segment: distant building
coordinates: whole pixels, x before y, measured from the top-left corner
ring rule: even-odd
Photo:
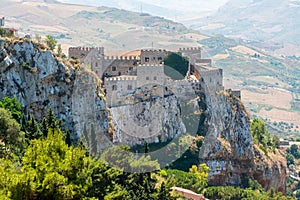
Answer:
[[[185,197],[189,199],[198,200],[203,200],[207,199],[201,194],[198,194],[190,190],[185,189],[177,187],[172,187],[173,191],[178,194],[183,195],[181,196]]]
[[[1,18],[0,19],[0,27],[3,27],[4,25],[5,18],[3,17]]]
[[[5,28],[6,32],[9,33],[10,36],[17,36],[18,34],[18,30],[14,28]]]
[[[285,146],[289,146],[290,144],[290,142],[289,141],[280,139],[280,145],[281,147]]]

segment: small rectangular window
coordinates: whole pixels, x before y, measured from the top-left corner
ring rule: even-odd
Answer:
[[[149,77],[147,75],[146,80],[149,80]]]
[[[132,85],[128,85],[128,90],[132,90]]]
[[[149,57],[145,57],[145,62],[149,62]]]
[[[116,71],[116,66],[112,66],[112,71]]]
[[[117,90],[117,85],[112,85],[112,90],[115,91]]]
[[[154,76],[153,80],[157,80],[157,78],[158,77]]]

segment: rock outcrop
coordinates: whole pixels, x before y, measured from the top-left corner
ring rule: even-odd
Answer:
[[[139,89],[127,96],[123,106],[112,107],[110,112],[106,107],[105,96],[101,89],[101,82],[95,74],[83,67],[75,67],[67,62],[61,62],[49,50],[40,50],[39,45],[27,40],[13,41],[0,39],[0,98],[7,96],[16,97],[21,103],[26,113],[32,115],[39,120],[45,115],[50,106],[58,117],[64,121],[66,128],[72,131],[71,137],[74,143],[82,136],[93,152],[109,146],[114,142],[132,145],[137,144],[164,141],[177,137],[183,133],[189,132],[190,126],[186,127],[183,123],[183,111],[178,98],[172,94],[152,96],[153,91]],[[210,185],[241,185],[244,178],[256,179],[266,189],[273,188],[277,191],[285,192],[286,176],[286,165],[284,157],[280,153],[266,155],[253,144],[250,129],[250,118],[240,100],[225,91],[210,93],[206,91],[192,97],[190,94],[197,94],[193,86],[177,87],[174,83],[171,90],[183,92],[182,97],[194,99],[190,104],[194,113],[200,117],[201,122],[204,115],[203,123],[196,122],[197,125],[201,124],[201,134],[205,133],[205,139],[199,155],[200,163],[206,163],[210,167],[209,180]],[[113,124],[115,125],[113,138],[107,133],[113,129]],[[110,113],[112,114],[114,123],[112,123]]]
[[[88,137],[92,129],[96,130],[96,137],[98,148],[111,144],[107,134],[109,127],[109,114],[106,108],[103,91],[102,93],[100,86],[100,81],[95,74],[82,67],[74,68],[72,64],[59,62],[52,52],[45,49],[41,50],[39,45],[27,40],[14,41],[1,39],[0,42],[0,99],[6,96],[15,97],[20,101],[24,109],[25,113],[29,114],[40,120],[47,112],[51,108],[59,119],[63,120],[66,128],[72,131],[71,138],[76,144],[85,127]],[[91,140],[89,136],[86,140]]]
[[[165,142],[165,141],[173,139],[187,132],[184,124],[182,121],[179,100],[174,94],[170,94],[166,95],[166,91],[157,92],[157,90],[163,90],[164,87],[159,88],[155,87],[151,88],[146,87],[142,87],[133,92],[128,94],[125,99],[125,103],[111,108],[111,113],[113,117],[115,130],[114,133],[114,143],[126,144],[132,146],[137,144]]]
[[[209,178],[209,184],[214,185],[229,185],[238,186],[242,184],[242,182],[250,178],[256,180],[267,190],[272,188],[276,191],[280,191],[285,192],[286,178],[286,171],[287,169],[284,157],[279,152],[268,156],[263,153],[257,146],[253,144],[250,128],[250,120],[249,116],[240,100],[229,93],[231,92],[219,92],[221,93],[207,95],[207,117],[205,123],[208,129],[199,157],[201,163],[206,163],[210,167]]]

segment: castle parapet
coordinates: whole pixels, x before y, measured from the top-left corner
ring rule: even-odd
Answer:
[[[104,59],[105,60],[111,61],[120,60],[136,61],[138,60],[137,56],[105,56]]]
[[[167,50],[165,49],[142,49],[141,51],[142,53],[145,52],[158,53],[163,52],[167,52]]]
[[[149,63],[145,64],[139,64],[138,67],[164,67],[164,62],[163,62],[160,64],[156,63],[152,64]]]
[[[70,47],[68,53],[69,53],[69,57],[74,57],[80,59],[82,62],[88,55],[88,54],[92,52],[104,56],[104,47]]]
[[[211,65],[212,63],[212,59],[196,59],[196,63],[203,64],[207,64]]]
[[[201,58],[201,48],[199,47],[191,47],[187,48],[179,48],[178,52],[182,54],[184,56],[185,56],[189,57],[190,61],[190,62],[194,63],[194,59]]]
[[[113,77],[105,78],[105,81],[136,81],[137,79],[137,77],[135,76],[116,76],[118,77]]]

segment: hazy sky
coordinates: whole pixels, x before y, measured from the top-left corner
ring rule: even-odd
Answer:
[[[221,6],[229,0],[57,0],[63,2],[68,2],[101,6],[110,6],[133,11],[140,11],[142,5],[143,11],[155,15],[159,15],[164,17],[173,19],[176,18],[180,21],[180,19],[186,18],[197,15],[198,16],[208,14],[206,13],[215,11]],[[166,12],[163,10],[166,9]]]

